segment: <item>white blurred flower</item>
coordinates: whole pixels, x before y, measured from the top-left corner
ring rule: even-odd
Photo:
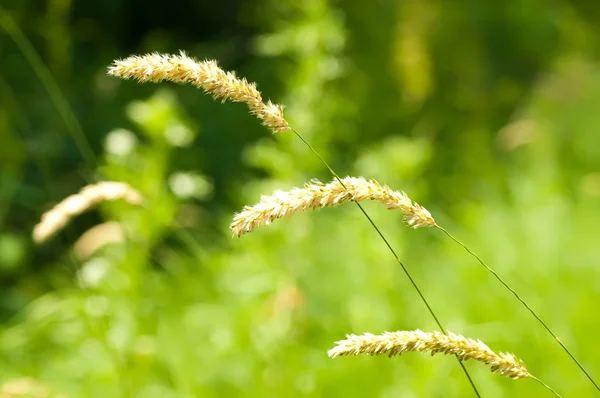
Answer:
[[[82,284],[88,287],[94,287],[98,285],[106,276],[110,268],[110,262],[103,258],[92,258],[84,264],[79,272]]]
[[[194,138],[194,134],[193,131],[181,123],[175,122],[168,125],[165,131],[165,137],[168,143],[174,146],[179,147],[188,147],[192,142]]]
[[[122,157],[129,155],[136,147],[138,142],[137,138],[134,133],[126,129],[119,128],[111,131],[107,134],[105,141],[105,149],[109,154]]]
[[[168,184],[175,195],[183,199],[192,198],[202,199],[208,197],[213,191],[213,185],[206,177],[195,173],[179,172],[175,172],[169,177]]]

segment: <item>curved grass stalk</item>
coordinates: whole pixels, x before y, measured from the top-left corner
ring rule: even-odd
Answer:
[[[96,158],[76,116],[56,81],[30,42],[23,33],[19,27],[12,19],[4,8],[0,6],[0,27],[11,37],[38,77],[49,95],[51,101],[58,111],[64,122],[66,127],[81,155],[91,169],[96,164]],[[111,358],[115,367],[117,383],[125,397],[131,395],[128,379],[125,375],[127,367],[116,351],[107,342],[104,331],[99,331],[93,325],[87,313],[83,310],[82,317],[87,330],[101,342],[103,347]],[[35,157],[34,161],[44,177],[43,180],[48,191],[53,191],[53,185],[48,183],[51,179],[47,178],[47,166],[41,163],[39,159]],[[80,281],[81,273],[74,272],[81,286],[85,285]],[[23,118],[20,122],[27,128],[27,120]],[[68,256],[73,257],[72,251]]]
[[[0,7],[0,25],[4,30],[12,39],[27,60],[45,88],[51,100],[55,105],[84,160],[85,160],[91,168],[96,163],[96,159],[92,149],[81,127],[68,102],[51,73],[42,60],[37,52],[18,26],[12,19],[4,8]]]
[[[115,61],[108,71],[109,74],[125,79],[136,79],[140,82],[159,82],[165,80],[177,83],[189,83],[213,95],[214,99],[230,100],[236,102],[243,102],[247,104],[251,113],[256,115],[267,126],[271,128],[273,132],[281,132],[291,130],[300,138],[323,163],[327,167],[344,190],[348,189],[342,180],[327,163],[297,131],[291,127],[283,115],[283,108],[270,102],[265,104],[254,83],[249,83],[244,79],[237,78],[234,73],[221,70],[215,61],[207,60],[199,63],[182,52],[178,55],[147,54],[140,56],[132,56],[125,59]],[[444,330],[437,317],[405,267],[385,237],[361,205],[355,202],[370,223],[375,229],[402,268],[441,330]],[[468,372],[460,360],[458,360],[476,395],[480,396]]]
[[[103,348],[108,356],[110,357],[113,364],[116,377],[116,382],[124,397],[131,395],[129,379],[126,374],[128,368],[123,359],[119,356],[117,352],[108,342],[105,334],[108,329],[108,325],[104,325],[101,330],[96,327],[87,311],[81,311],[81,317],[83,320],[86,331],[100,341]],[[39,158],[34,158],[34,161],[41,172],[43,177],[42,180],[46,190],[51,193],[55,188],[49,175],[47,166],[41,163]],[[69,267],[76,279],[79,287],[80,286],[85,290],[87,285],[83,281],[81,273],[77,269]],[[68,251],[68,257],[72,260],[67,264],[77,264],[77,260],[73,251]],[[72,231],[67,230],[66,234],[69,239],[65,239],[65,243],[76,240],[71,236]]]
[[[507,289],[513,294],[516,298],[534,317],[555,340],[575,363],[585,375],[598,391],[600,391],[600,387],[580,362],[571,352],[550,328],[524,300],[521,296],[504,281],[504,279],[499,276],[497,272],[487,265],[480,257],[470,250],[467,246],[452,235],[445,229],[438,225],[434,226],[444,232],[447,236],[463,248],[472,256],[489,272]]]
[[[386,246],[397,262],[400,266],[432,317],[437,325],[443,333],[445,333],[445,329],[413,278],[408,270],[382,232],[359,202],[355,202],[358,207],[383,241]],[[297,137],[313,152],[326,167],[338,182],[345,188],[346,188],[342,180],[332,168],[310,144],[293,128],[291,129]],[[458,362],[463,372],[467,378],[476,396],[481,398],[481,396],[468,371],[458,356],[456,356]]]
[[[492,373],[498,373],[506,377],[514,379],[531,378],[542,384],[556,396],[561,397],[558,393],[535,376],[531,375],[525,366],[524,362],[511,353],[496,353],[480,340],[475,340],[449,332],[445,333],[435,332],[430,333],[419,330],[411,331],[386,332],[381,335],[375,335],[368,333],[359,336],[349,334],[345,340],[337,341],[335,347],[328,351],[328,355],[333,358],[340,356],[347,356],[363,354],[371,355],[378,355],[399,356],[406,352],[426,352],[432,355],[439,353],[447,355],[456,355],[461,361],[472,360],[481,362],[489,366]]]

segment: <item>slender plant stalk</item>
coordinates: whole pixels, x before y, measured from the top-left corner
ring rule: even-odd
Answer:
[[[513,379],[531,378],[542,384],[556,396],[561,397],[558,393],[528,371],[523,361],[511,353],[496,353],[480,340],[476,340],[452,333],[426,332],[417,329],[413,331],[406,331],[386,332],[380,335],[368,333],[361,335],[347,334],[345,340],[337,341],[335,347],[328,351],[328,355],[333,358],[341,356],[354,356],[362,354],[372,355],[387,355],[388,357],[399,356],[407,352],[426,352],[432,355],[439,353],[447,355],[457,355],[461,361],[472,360],[481,362],[489,366],[492,373],[498,373],[503,376]]]
[[[469,249],[466,245],[450,234],[447,230],[437,224],[436,227],[442,231],[451,239],[462,247],[472,256],[519,300],[523,305],[546,330],[557,342],[576,364],[598,391],[600,391],[600,387],[599,386],[579,361],[575,357],[571,352],[561,341],[551,329],[520,296],[517,292],[508,285],[492,268],[485,264],[481,258]]]
[[[87,332],[99,340],[102,346],[113,363],[116,378],[116,382],[124,397],[131,396],[131,391],[129,387],[129,383],[130,378],[126,377],[127,366],[124,360],[118,354],[115,349],[111,347],[106,338],[106,331],[108,327],[104,321],[101,330],[92,322],[88,313],[84,309],[80,313]],[[48,182],[52,180],[48,174],[49,166],[43,162],[39,158],[35,158],[34,160],[43,177],[42,180],[46,190],[49,192],[54,192],[54,185]],[[71,260],[67,266],[73,273],[81,289],[85,291],[88,289],[83,280],[81,273],[75,268],[71,268],[70,264],[79,264],[73,252],[69,251],[68,256]],[[75,240],[71,230],[66,231],[67,238],[63,238],[66,244]]]
[[[219,67],[215,61],[207,60],[199,63],[182,52],[178,55],[160,54],[156,53],[139,56],[132,56],[122,60],[116,60],[108,70],[108,74],[125,79],[135,79],[141,82],[157,82],[166,80],[178,83],[188,83],[196,86],[213,95],[217,99],[247,103],[251,113],[256,116],[275,133],[292,130],[324,164],[343,188],[348,191],[347,187],[339,176],[309,143],[294,129],[290,127],[283,115],[283,107],[269,102],[265,103],[262,98],[254,83],[248,83],[244,78],[238,78],[233,72],[226,72]],[[375,229],[407,276],[441,330],[444,332],[442,325],[406,268],[393,249],[386,238],[360,204],[355,202],[361,211]],[[234,230],[239,235],[252,229],[252,225],[242,225]],[[459,357],[457,358],[478,397],[479,393]],[[267,212],[267,216],[272,217],[271,213]],[[432,226],[438,226],[433,221]]]
[[[289,125],[283,114],[283,108],[269,101],[265,103],[255,84],[247,82],[245,78],[239,78],[232,72],[227,72],[218,67],[216,61],[208,60],[199,62],[187,56],[183,51],[178,55],[160,54],[156,53],[137,56],[131,56],[125,59],[114,61],[108,70],[108,74],[125,79],[135,79],[140,82],[158,82],[166,80],[178,83],[188,83],[202,89],[207,93],[212,94],[215,99],[246,103],[253,114],[275,133],[292,130],[324,164],[343,188],[347,190],[346,186],[337,174],[309,143],[294,129]],[[405,267],[383,234],[360,204],[355,202],[377,232],[402,268],[425,304],[440,329],[444,332],[444,328]],[[475,393],[480,398],[480,395],[463,363],[457,358]]]
[[[530,377],[539,383],[554,394],[556,396],[560,398],[562,398],[562,396],[547,384],[538,378],[532,375],[530,375]]]
[[[377,226],[360,203],[355,202],[358,207],[376,231],[406,275],[412,285],[427,308],[437,325],[444,334],[446,333],[445,329],[421,291],[406,267],[400,259],[391,245],[380,229]],[[294,133],[320,160],[343,187],[346,188],[342,180],[329,164],[325,160],[292,126],[291,129]],[[469,373],[460,358],[456,355],[457,360],[469,382],[477,397],[481,397]]]
[[[9,15],[6,9],[0,7],[0,25],[13,40],[23,55],[27,60],[45,88],[52,101],[56,107],[76,145],[82,156],[91,168],[96,164],[96,159],[93,151],[83,131],[66,98],[62,93],[60,88],[49,69],[45,65],[37,52],[18,26]]]

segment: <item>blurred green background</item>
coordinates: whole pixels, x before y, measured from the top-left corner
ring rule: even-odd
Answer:
[[[400,358],[373,357],[327,358],[327,350],[347,333],[438,329],[395,260],[355,206],[351,205],[297,215],[233,240],[228,229],[233,213],[276,189],[289,189],[313,178],[330,181],[328,171],[299,139],[288,133],[272,135],[239,104],[215,102],[194,87],[129,83],[105,76],[111,61],[134,53],[186,51],[197,59],[216,58],[222,67],[256,82],[265,97],[286,105],[286,117],[341,175],[363,175],[404,191],[432,212],[437,221],[479,254],[522,295],[596,378],[600,378],[598,334],[600,285],[600,3],[582,0],[452,1],[227,0],[222,2],[182,0],[166,2],[134,0],[2,0],[0,7],[0,382],[9,396],[116,397],[331,396],[416,397],[473,396],[473,392],[454,358],[407,354]],[[374,202],[364,206],[391,242],[448,330],[485,341],[493,350],[516,352],[532,372],[566,396],[594,396],[593,386],[528,312],[466,252],[436,229],[410,230],[400,215]],[[120,202],[106,203],[74,220],[64,231],[40,246],[31,242],[31,230],[46,210],[85,185],[103,180],[126,181],[149,199],[142,209]],[[552,396],[533,380],[510,380],[490,373],[486,365],[465,363],[483,396]],[[86,231],[98,224],[113,242],[91,251],[81,241]]]

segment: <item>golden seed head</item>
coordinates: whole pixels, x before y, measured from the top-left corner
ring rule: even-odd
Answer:
[[[143,202],[143,198],[141,194],[126,183],[120,182],[102,182],[95,184],[86,186],[77,194],[69,196],[54,207],[42,215],[41,220],[34,228],[33,233],[34,242],[41,243],[62,229],[71,219],[87,210],[98,203],[107,200],[115,200],[122,199],[131,204],[138,205]]]
[[[182,51],[179,55],[161,54],[155,53],[138,56],[131,56],[122,60],[115,60],[108,70],[108,74],[125,79],[135,79],[141,82],[159,82],[165,80],[181,84],[188,83],[204,90],[215,98],[224,101],[228,99],[235,102],[242,102],[247,104],[251,113],[257,116],[265,126],[271,128],[273,132],[282,132],[290,130],[289,123],[284,119],[282,107],[271,102],[264,103],[255,83],[250,83],[244,78],[239,78],[232,72],[227,72],[220,68],[215,60],[207,60],[199,62],[189,57]]]
[[[488,365],[493,373],[498,373],[509,378],[518,379],[531,376],[527,370],[524,363],[513,354],[509,353],[503,353],[497,354],[481,341],[467,338],[453,333],[444,334],[439,332],[430,333],[419,330],[411,331],[386,332],[381,335],[375,335],[368,333],[361,335],[346,335],[347,339],[336,342],[336,346],[328,351],[328,355],[333,358],[340,356],[359,355],[359,354],[378,355],[386,354],[390,357],[408,352],[428,352],[432,355],[439,353],[447,355],[456,355],[461,361],[468,360],[474,360],[482,362]]]
[[[240,236],[253,230],[260,225],[267,225],[276,219],[291,215],[304,210],[335,206],[347,201],[361,201],[367,199],[376,200],[384,204],[390,209],[400,209],[404,214],[404,221],[414,228],[437,225],[427,210],[411,200],[405,193],[393,191],[386,185],[380,185],[376,180],[366,180],[362,177],[347,177],[340,180],[334,180],[327,184],[315,181],[305,184],[303,188],[294,188],[289,191],[275,191],[271,196],[262,196],[260,203],[253,206],[245,206],[242,212],[235,215],[230,227],[235,236]]]

